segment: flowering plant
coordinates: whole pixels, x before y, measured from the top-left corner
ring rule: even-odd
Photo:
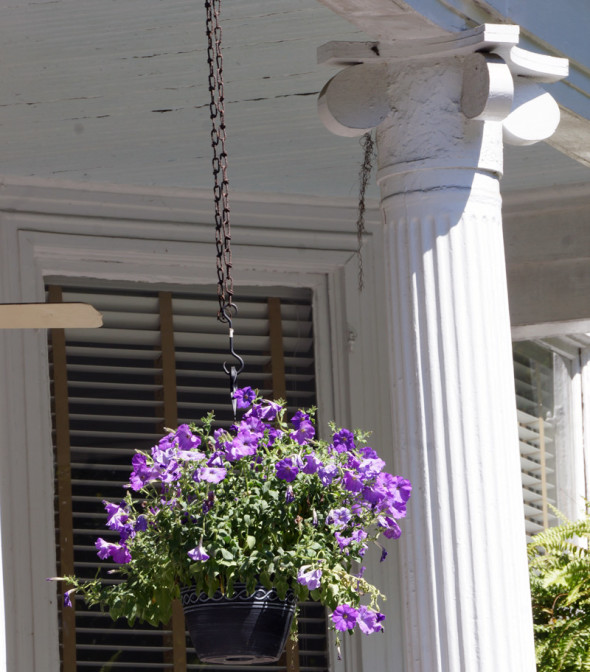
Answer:
[[[156,624],[170,620],[173,599],[179,597],[181,586],[194,585],[197,592],[233,594],[234,582],[243,582],[252,593],[258,581],[268,588],[274,586],[282,598],[290,588],[300,600],[311,598],[330,608],[332,628],[339,631],[358,629],[367,634],[382,630],[384,617],[378,608],[382,594],[363,578],[363,558],[370,542],[378,543],[383,561],[388,552],[376,541],[381,535],[392,540],[402,534],[397,521],[405,516],[411,489],[409,481],[384,471],[385,463],[366,443],[367,434],[332,427],[329,441],[315,438],[314,409],[299,411],[287,422],[285,403],[261,399],[250,387],[236,391],[237,407],[246,411],[241,420],[228,430],[213,427],[212,412],[198,424],[184,425],[166,435],[148,452],[136,452],[124,502],[105,503],[109,533],[95,542],[99,558],[116,563],[107,576],[84,581],[75,577],[62,577],[73,587],[66,592],[65,604],[71,604],[71,594],[79,590],[89,605],[102,605],[114,619],[125,616],[131,624],[137,619]]]

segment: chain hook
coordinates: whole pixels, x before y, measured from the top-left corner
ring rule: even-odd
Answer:
[[[244,360],[235,352],[234,345],[234,333],[231,316],[227,309],[231,307],[231,310],[237,310],[236,304],[227,304],[222,310],[224,321],[228,323],[229,333],[229,347],[230,353],[237,361],[237,366],[234,364],[228,367],[227,362],[224,362],[223,367],[225,373],[229,376],[230,388],[230,394],[234,420],[235,422],[237,415],[237,402],[235,395],[237,388],[237,379],[245,365]]]

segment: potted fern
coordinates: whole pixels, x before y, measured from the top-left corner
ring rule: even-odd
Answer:
[[[555,511],[563,523],[534,536],[528,547],[537,665],[538,672],[582,672],[590,669],[590,552],[587,547],[590,540],[590,515],[578,521],[571,521]]]
[[[173,600],[182,597],[196,650],[202,662],[233,663],[270,662],[281,655],[297,600],[316,599],[330,610],[330,624],[337,634],[357,629],[366,634],[382,631],[384,618],[379,603],[384,595],[363,577],[363,558],[371,543],[376,542],[383,560],[388,553],[378,538],[396,539],[401,533],[398,522],[405,514],[412,487],[407,480],[384,471],[385,463],[366,443],[367,435],[332,426],[327,440],[316,438],[313,409],[300,410],[288,419],[285,403],[265,400],[249,387],[236,391],[236,401],[244,416],[229,429],[215,427],[212,413],[196,424],[184,425],[164,436],[152,450],[136,452],[125,497],[118,503],[105,502],[108,532],[95,541],[97,552],[106,567],[92,580],[58,577],[70,584],[64,598],[69,605],[77,592],[91,605],[99,605],[113,616],[156,624],[169,622]],[[213,624],[219,605],[234,604],[234,613]],[[238,639],[247,621],[256,623],[255,632]],[[234,632],[224,635],[221,628],[233,624]],[[277,642],[265,645],[272,634]]]

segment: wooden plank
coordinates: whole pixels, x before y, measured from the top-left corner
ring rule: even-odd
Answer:
[[[73,519],[72,512],[71,467],[69,413],[67,379],[65,334],[63,329],[51,329],[55,425],[56,467],[59,532],[59,544],[58,553],[60,575],[74,575]],[[61,607],[61,624],[62,672],[76,672],[76,639],[75,608]],[[62,300],[61,287],[49,286],[49,302],[58,303]],[[63,585],[64,591],[71,587],[67,585]]]
[[[274,399],[286,399],[286,386],[285,367],[284,350],[280,299],[276,297],[270,297],[268,300],[268,309],[269,331],[271,362],[272,388]]]
[[[178,423],[178,408],[176,382],[176,371],[172,296],[170,292],[159,292],[161,359],[160,363],[162,372],[161,378],[164,427],[175,428]],[[164,662],[173,665],[174,672],[186,672],[186,629],[183,609],[179,600],[174,600],[172,607],[172,617],[168,627],[171,632],[165,638],[165,644],[172,648],[164,654]]]
[[[29,303],[27,304],[6,304],[0,305],[0,328],[5,329],[54,328],[94,328],[102,326],[102,315],[89,304],[77,303]]]

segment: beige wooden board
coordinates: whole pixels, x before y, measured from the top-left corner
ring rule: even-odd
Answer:
[[[48,304],[43,303],[31,303],[27,304],[8,304],[0,305],[0,329],[60,328],[94,328],[102,326],[102,315],[89,304],[79,303]]]

